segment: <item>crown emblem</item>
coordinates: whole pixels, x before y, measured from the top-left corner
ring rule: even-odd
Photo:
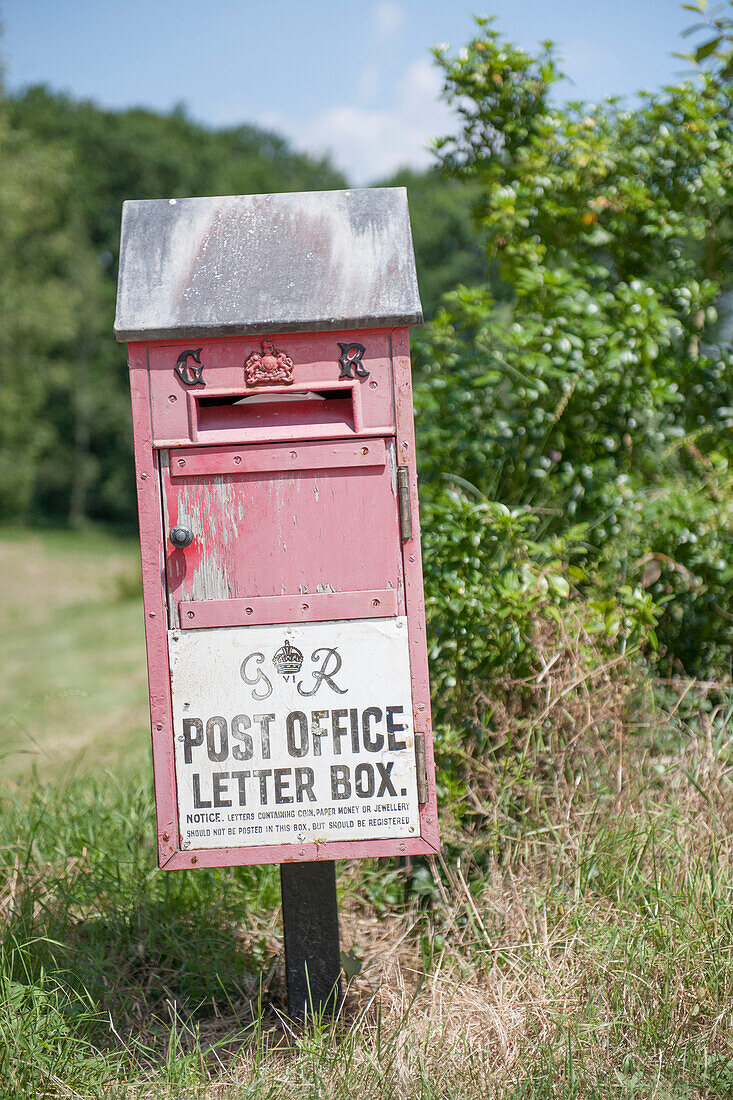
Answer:
[[[275,654],[272,660],[278,673],[286,679],[291,678],[295,682],[295,676],[301,669],[303,662],[303,653],[286,640],[283,645]]]
[[[244,368],[246,385],[251,386],[266,384],[293,384],[293,360],[285,352],[275,349],[271,341],[263,340],[261,346],[261,352],[252,352],[245,361]]]

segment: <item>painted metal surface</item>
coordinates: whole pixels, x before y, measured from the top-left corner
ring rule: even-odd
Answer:
[[[291,596],[271,596],[225,600],[181,601],[178,606],[178,618],[181,625],[188,630],[214,627],[277,624],[338,619],[378,618],[397,615],[400,610],[400,599],[397,591],[388,588],[384,590],[365,590],[357,592],[317,592]]]
[[[393,854],[410,855],[437,851],[438,842],[423,601],[409,355],[406,330],[346,333],[340,343],[359,343],[369,350],[369,378],[338,381],[340,346],[334,335],[274,337],[276,348],[297,345],[296,372],[305,362],[317,387],[345,387],[353,407],[363,399],[362,414],[379,430],[359,428],[341,436],[313,438],[313,427],[328,428],[309,407],[306,422],[279,424],[289,441],[273,441],[273,427],[236,428],[227,442],[192,430],[189,418],[179,447],[161,446],[154,394],[160,403],[185,392],[173,369],[185,345],[132,345],[130,351],[156,787],[160,864],[168,868],[329,859]],[[228,841],[225,847],[183,847],[179,833],[169,666],[169,629],[189,637],[267,621],[300,629],[303,622],[315,627],[326,618],[352,620],[384,615],[406,615],[411,683],[412,729],[425,760],[427,790],[421,789],[416,834],[355,839],[314,837],[294,844],[260,838],[248,846]],[[246,339],[202,342],[201,361],[217,364],[219,389],[226,393],[239,386],[244,393],[243,364],[256,341]],[[197,517],[200,526],[190,547],[176,550],[166,536],[177,521]],[[403,517],[408,501],[413,525],[400,531],[397,468],[402,466]],[[388,608],[371,606],[374,599],[387,600]]]
[[[319,443],[311,441],[302,441],[259,446],[181,448],[174,452],[169,468],[171,478],[207,475],[242,474],[258,474],[291,471],[314,471],[333,469],[384,467],[387,462],[387,447],[384,439],[374,439],[367,442],[338,441],[331,443]]]
[[[419,814],[407,623],[402,616],[377,620],[336,621],[272,627],[217,628],[199,632],[171,631],[169,639],[179,823],[182,847],[222,848],[276,843],[296,846],[346,839],[408,838],[419,835]]]
[[[405,188],[370,188],[325,192],[129,201],[123,207],[115,336],[120,341],[176,339],[256,333],[320,331],[420,323],[422,318],[414,261]]]
[[[182,476],[189,468],[174,451],[162,472],[166,531],[178,526],[190,527],[195,538],[185,551],[169,546],[167,574],[171,611],[182,601],[227,601],[336,592],[348,593],[373,592],[397,593],[402,607],[403,584],[395,485],[394,441],[370,440],[362,445],[366,461],[392,459],[380,465],[355,465],[351,453],[342,467],[338,451],[324,456],[322,469],[310,469],[311,461],[305,460],[305,469],[269,470],[266,475],[247,472],[247,466],[276,466],[270,446],[259,455],[254,447],[242,462],[243,473]],[[294,443],[295,460],[280,451],[280,462],[298,466],[298,450]],[[173,625],[187,625],[184,618]]]
[[[181,353],[181,344],[146,344],[151,393],[150,397],[154,440],[157,447],[230,443],[349,438],[362,435],[393,435],[395,428],[389,333],[379,329],[360,334],[360,345],[366,348],[360,361],[365,374],[343,378],[340,357],[341,337],[348,333],[276,336],[277,347],[293,361],[293,382],[287,386],[247,386],[245,366],[252,352],[262,346],[256,337],[239,340],[206,340],[196,350],[200,357],[203,386],[184,381],[176,369]]]

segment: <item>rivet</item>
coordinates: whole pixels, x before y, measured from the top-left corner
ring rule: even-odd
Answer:
[[[304,857],[306,853],[304,849],[300,849],[299,851],[299,855],[302,857]]]
[[[191,611],[187,611],[187,618],[192,620],[195,616],[195,612]]]
[[[241,456],[237,455],[235,455],[233,460],[234,464],[238,465],[241,464],[242,460]]]
[[[194,856],[191,857],[191,862],[192,864],[196,864],[198,861],[198,857],[194,855]]]
[[[177,396],[173,394],[171,396],[170,394],[168,399],[170,403],[175,403],[177,400]]]
[[[180,460],[179,458],[178,463],[177,463],[179,467],[185,467],[186,463],[186,460],[181,458]]]

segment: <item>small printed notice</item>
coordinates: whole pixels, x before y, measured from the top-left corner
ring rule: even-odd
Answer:
[[[236,627],[169,632],[178,810],[182,848],[219,848],[419,836],[419,819],[409,658],[407,620],[403,617],[279,626]]]

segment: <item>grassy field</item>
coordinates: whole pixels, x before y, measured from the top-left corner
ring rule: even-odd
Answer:
[[[729,691],[709,685],[671,685],[654,693],[630,668],[599,683],[560,660],[540,682],[536,713],[512,718],[502,733],[482,742],[443,734],[440,746],[443,855],[435,861],[364,861],[339,868],[342,947],[361,961],[339,1020],[297,1029],[285,1017],[278,879],[272,868],[162,873],[155,870],[152,788],[148,763],[144,660],[135,547],[98,536],[16,534],[2,538],[0,557],[12,581],[3,612],[3,779],[0,808],[0,1097],[151,1097],[352,1099],[733,1097],[733,880],[730,844],[733,833],[733,715]]]
[[[102,767],[114,768],[131,757],[140,762],[147,752],[149,736],[143,624],[140,608],[139,554],[135,543],[95,534],[3,532],[0,538],[0,569],[6,580],[0,612],[0,657],[3,673],[0,683],[0,750],[5,778],[21,778],[36,770],[42,778]]]

